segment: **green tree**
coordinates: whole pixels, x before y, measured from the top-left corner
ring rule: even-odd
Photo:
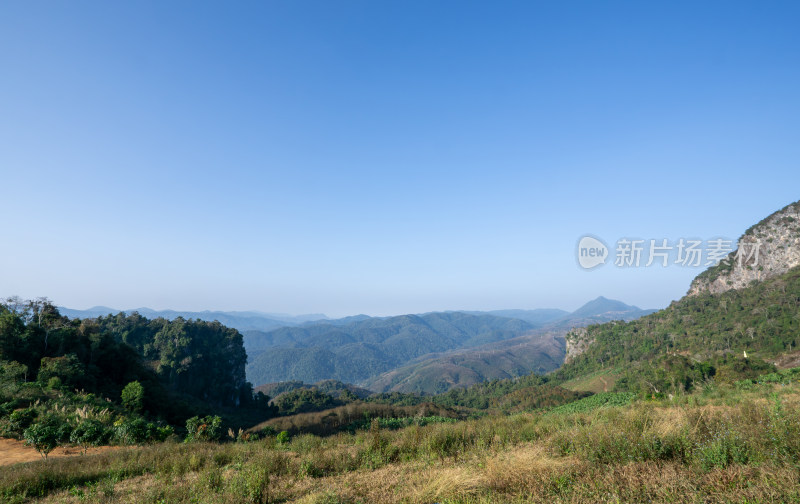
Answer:
[[[83,450],[83,454],[86,454],[88,447],[102,444],[106,439],[108,432],[101,422],[93,419],[86,419],[79,424],[72,432],[70,436],[70,442],[77,445],[81,446]]]
[[[15,361],[11,361],[9,362],[0,362],[0,375],[3,381],[14,382],[26,381],[28,372],[28,367]]]
[[[135,445],[143,445],[155,436],[156,425],[148,422],[141,418],[129,419],[118,420],[115,424],[115,431],[117,438],[124,444]]]
[[[144,401],[144,395],[145,393],[143,385],[138,381],[134,381],[127,384],[122,391],[121,396],[121,400],[124,407],[130,411],[138,413],[143,409]]]
[[[75,354],[69,354],[59,357],[42,357],[37,379],[40,383],[47,384],[51,378],[58,378],[64,385],[71,386],[76,386],[85,374],[85,369],[83,365]]]
[[[27,428],[24,432],[24,437],[26,444],[34,446],[43,458],[46,459],[49,453],[59,445],[59,430],[49,422],[43,422],[34,424]]]

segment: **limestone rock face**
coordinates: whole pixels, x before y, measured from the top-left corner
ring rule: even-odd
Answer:
[[[794,267],[800,265],[800,200],[787,206],[769,216],[746,231],[738,243],[739,248],[733,252],[724,260],[700,274],[693,281],[688,292],[689,296],[703,293],[710,293],[714,294],[745,287],[754,281],[759,281],[782,274]]]
[[[589,337],[589,333],[585,327],[578,327],[570,330],[565,336],[566,346],[565,364],[571,362],[576,357],[583,353],[594,340],[595,339]]]

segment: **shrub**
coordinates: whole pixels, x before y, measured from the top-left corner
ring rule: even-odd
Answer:
[[[139,381],[134,381],[127,384],[122,391],[121,396],[121,401],[124,407],[130,411],[137,413],[142,411],[144,403],[144,388]]]
[[[26,409],[14,411],[10,414],[9,419],[7,433],[8,434],[14,437],[19,438],[23,435],[23,431],[31,425],[38,414],[34,408],[26,408]]]
[[[231,480],[230,484],[229,493],[235,497],[236,501],[249,504],[261,504],[269,502],[269,492],[270,478],[267,470],[254,467],[240,472]]]
[[[145,444],[153,438],[155,426],[141,418],[133,419],[121,419],[115,422],[115,433],[118,440],[124,444],[134,445],[132,444],[140,445]]]
[[[83,365],[75,354],[68,354],[60,357],[42,357],[37,379],[40,383],[47,384],[52,378],[56,377],[67,386],[76,386],[85,375],[85,369]]]
[[[207,416],[201,419],[198,415],[187,420],[186,425],[187,434],[185,442],[198,441],[217,441],[221,438],[222,432],[222,419],[218,416]]]
[[[103,424],[96,420],[92,419],[86,419],[77,425],[70,435],[70,442],[82,447],[84,455],[90,446],[96,446],[105,442],[108,437],[109,433]]]

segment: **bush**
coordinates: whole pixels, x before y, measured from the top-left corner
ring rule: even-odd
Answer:
[[[122,391],[121,396],[121,401],[124,407],[130,411],[137,413],[142,411],[144,403],[144,388],[139,381],[134,381],[127,384]]]
[[[26,408],[28,409],[19,410],[12,412],[9,417],[8,428],[6,434],[19,438],[23,436],[23,431],[31,425],[38,414],[34,408]]]
[[[85,369],[83,365],[75,354],[68,354],[60,357],[45,357],[41,358],[41,363],[37,377],[37,381],[43,384],[47,384],[53,378],[57,378],[65,385],[71,387],[76,386],[85,375]]]
[[[115,434],[117,438],[121,443],[131,445],[143,445],[154,438],[155,426],[141,418],[133,419],[121,419],[115,422]]]
[[[82,447],[84,455],[90,446],[98,446],[107,440],[109,433],[103,424],[96,420],[92,419],[87,419],[79,423],[70,435],[70,442],[74,444]]]
[[[198,415],[187,420],[186,425],[187,434],[185,442],[198,441],[219,441],[222,434],[222,419],[218,416],[207,416],[201,419]]]

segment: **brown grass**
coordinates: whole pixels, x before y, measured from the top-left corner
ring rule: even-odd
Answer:
[[[568,414],[525,414],[486,418],[460,423],[409,427],[398,431],[372,430],[326,437],[296,436],[289,444],[276,444],[272,438],[248,444],[166,444],[90,457],[81,465],[76,458],[26,464],[7,470],[8,486],[22,478],[33,478],[25,470],[70,474],[88,470],[92,479],[69,492],[72,482],[61,486],[40,502],[93,502],[102,503],[155,502],[226,504],[246,502],[300,502],[306,504],[362,503],[393,504],[519,503],[526,502],[594,503],[601,502],[707,503],[800,502],[800,443],[796,385],[780,388],[765,386],[756,391],[729,390],[726,396],[679,398],[674,401],[639,402],[623,407]],[[719,460],[717,447],[742,447],[739,440],[746,440],[747,458]],[[126,470],[121,482],[114,479],[117,472],[102,472],[105,466]]]
[[[572,458],[552,458],[540,445],[527,444],[486,458],[459,463],[427,463],[417,462],[393,464],[373,471],[361,470],[325,478],[297,478],[285,475],[271,481],[271,499],[277,502],[295,502],[305,504],[352,503],[389,504],[429,504],[435,502],[462,503],[565,503],[584,504],[630,502],[683,503],[775,503],[800,502],[800,481],[796,470],[766,466],[733,466],[708,472],[695,471],[679,464],[649,462],[596,466]],[[67,503],[90,502],[117,503],[150,502],[162,498],[169,502],[187,502],[197,495],[192,491],[200,476],[192,473],[167,480],[154,476],[132,478],[116,484],[111,495],[75,496],[64,490],[38,502],[46,503]],[[198,502],[230,503],[241,502],[234,496],[222,492],[210,496],[211,501],[200,497]]]
[[[22,441],[4,438],[0,438],[0,466],[5,466],[20,463],[37,461],[42,459],[39,453],[32,447],[27,445]],[[48,454],[48,458],[54,458],[80,456],[83,453],[81,447],[59,447]],[[100,447],[92,447],[87,450],[87,455],[96,454],[111,450],[117,449],[119,447],[105,446]]]

